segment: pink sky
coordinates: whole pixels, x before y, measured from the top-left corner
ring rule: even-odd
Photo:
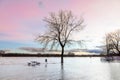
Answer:
[[[80,33],[83,35],[78,34],[73,38],[78,39],[86,39],[86,37],[90,39],[94,42],[97,42],[93,44],[95,45],[94,46],[98,45],[96,43],[100,44],[100,42],[104,36],[105,33],[112,31],[116,29],[120,28],[120,0],[0,0],[0,40],[16,41],[21,42],[33,41],[36,34],[37,34],[40,32],[44,32],[44,28],[45,24],[41,21],[44,17],[49,15],[49,12],[57,12],[60,10],[70,10],[78,17],[83,16],[83,17],[85,20],[86,27],[84,31]]]

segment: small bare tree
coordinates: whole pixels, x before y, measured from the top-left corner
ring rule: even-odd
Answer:
[[[120,30],[118,30],[107,34],[106,37],[106,44],[107,54],[110,54],[111,52],[115,54],[120,54]]]
[[[50,16],[45,18],[44,20],[47,24],[47,28],[48,32],[47,30],[43,35],[39,35],[36,40],[39,42],[44,43],[46,48],[47,45],[49,44],[47,43],[51,44],[51,49],[55,46],[61,46],[61,51],[62,49],[61,54],[61,63],[63,63],[64,47],[65,49],[66,44],[70,43],[70,42],[74,40],[70,39],[71,35],[74,31],[81,31],[84,27],[83,22],[84,22],[83,18],[80,18],[79,20],[74,17],[71,11],[60,11],[58,14],[54,13],[50,13]]]

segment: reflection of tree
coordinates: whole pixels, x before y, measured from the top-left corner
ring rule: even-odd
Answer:
[[[60,72],[61,76],[61,80],[64,80],[64,66],[65,65],[61,64],[61,74]]]
[[[107,54],[113,53],[116,54],[120,54],[120,30],[118,30],[107,34],[106,37],[106,48]]]
[[[66,45],[71,43],[71,42],[75,40],[71,39],[70,40],[71,34],[75,31],[80,31],[84,28],[83,23],[84,21],[81,17],[78,21],[76,18],[77,17],[74,17],[71,11],[61,11],[57,14],[53,13],[50,14],[50,17],[45,18],[45,20],[44,20],[47,24],[48,25],[47,28],[48,32],[47,30],[43,35],[40,34],[37,38],[36,40],[42,44],[44,44],[46,49],[47,45],[51,45],[51,49],[53,49],[53,47],[57,47],[60,46],[62,51],[61,52],[61,63],[63,63],[63,61],[64,49]],[[80,44],[80,41],[76,41],[79,42]]]

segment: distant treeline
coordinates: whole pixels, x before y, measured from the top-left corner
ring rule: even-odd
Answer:
[[[61,54],[31,54],[17,53],[7,53],[5,54],[0,54],[2,57],[61,57]],[[91,55],[72,55],[64,54],[64,57],[100,57],[113,56],[120,56],[119,54],[115,54],[105,55],[100,55],[102,54],[98,55],[97,54]]]

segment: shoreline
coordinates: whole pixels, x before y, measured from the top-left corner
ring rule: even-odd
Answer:
[[[13,53],[6,53],[4,54],[0,54],[1,57],[61,57],[61,54],[25,54],[21,53],[23,54]],[[106,55],[94,55],[96,54],[92,55],[72,55],[64,54],[64,57],[108,57],[119,56],[120,58],[120,55],[116,54]]]

